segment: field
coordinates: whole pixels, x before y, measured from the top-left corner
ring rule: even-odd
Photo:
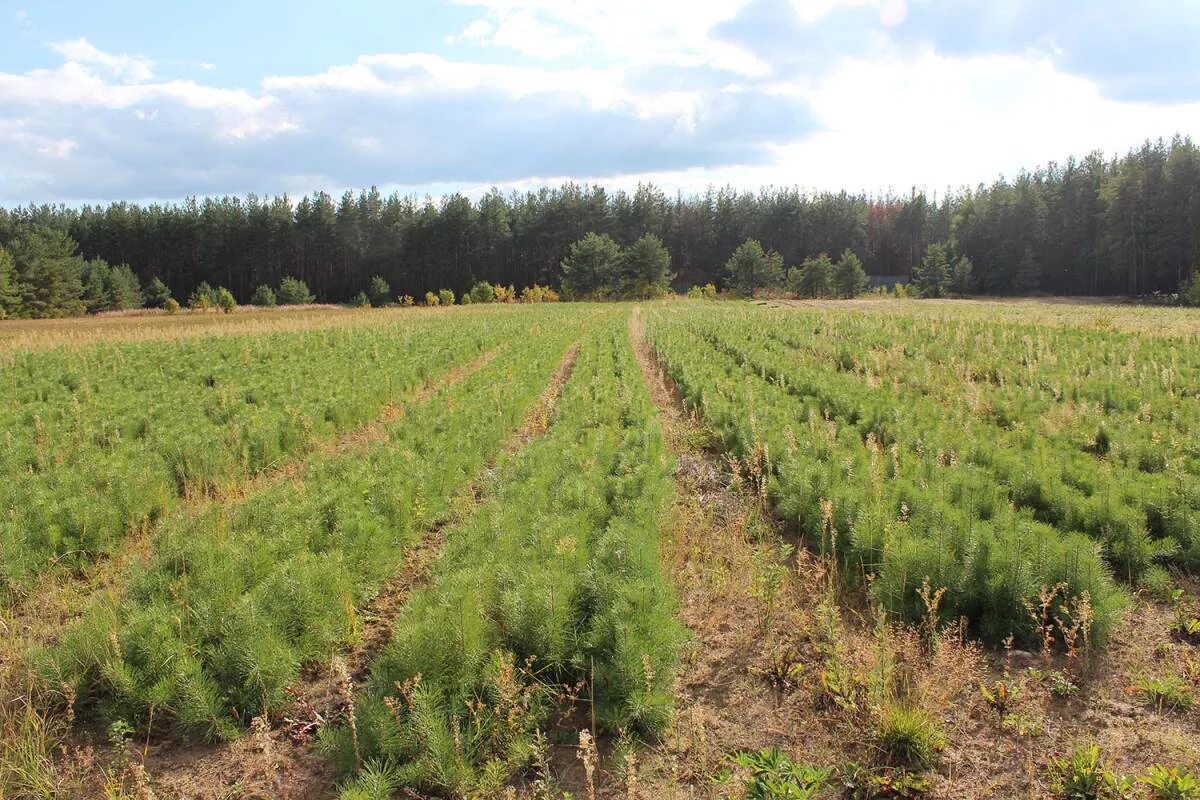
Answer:
[[[0,631],[0,797],[505,797],[550,798],[1200,797],[1200,315],[1185,310],[1082,303],[877,300],[806,302],[679,301],[127,317],[52,323],[0,323]]]

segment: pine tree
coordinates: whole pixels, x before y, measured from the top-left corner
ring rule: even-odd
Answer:
[[[635,299],[658,297],[667,293],[669,284],[673,277],[670,254],[658,236],[651,233],[643,235],[623,252],[620,262],[620,283],[617,294],[621,297]]]
[[[584,299],[613,291],[615,287],[618,269],[622,258],[621,247],[608,235],[591,232],[570,246],[568,257],[561,262],[562,276],[561,285],[564,293],[571,299]]]
[[[939,298],[945,295],[949,280],[949,265],[946,245],[940,243],[936,243],[929,246],[920,265],[915,271],[914,282],[918,295],[923,298]]]
[[[845,298],[853,298],[865,291],[868,281],[867,275],[860,259],[851,249],[845,249],[834,267],[834,276],[833,280],[837,296]]]
[[[0,247],[0,319],[16,316],[20,308],[20,293],[17,283],[15,265],[11,255],[4,248]]]
[[[168,300],[172,299],[171,291],[162,280],[157,277],[153,277],[145,286],[142,293],[145,306],[149,308],[165,308]]]
[[[826,253],[806,259],[799,267],[792,268],[788,274],[788,288],[790,293],[803,297],[818,298],[825,298],[833,296],[835,292],[834,275],[834,265]]]
[[[972,293],[973,287],[973,264],[969,258],[964,255],[959,257],[955,260],[950,279],[950,290],[962,298]]]
[[[728,287],[738,295],[749,296],[756,290],[777,288],[784,283],[783,259],[777,252],[765,252],[758,240],[746,240],[734,252],[725,265]]]
[[[1026,245],[1013,280],[1013,291],[1019,295],[1026,295],[1037,292],[1042,288],[1042,271],[1031,247]]]

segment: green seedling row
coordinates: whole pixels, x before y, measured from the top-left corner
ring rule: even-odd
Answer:
[[[453,498],[467,487],[490,459],[495,458],[554,372],[568,345],[586,328],[592,315],[551,312],[521,317],[517,328],[507,325],[504,336],[513,340],[499,355],[460,382],[411,407],[389,428],[385,439],[337,453],[315,455],[295,480],[272,484],[241,499],[168,519],[158,532],[150,559],[132,566],[123,591],[101,598],[51,649],[32,656],[51,686],[70,685],[82,710],[139,727],[151,724],[211,738],[233,738],[254,716],[278,709],[306,663],[326,660],[356,638],[359,609],[402,564],[405,550],[421,533],[448,519]],[[444,334],[462,339],[464,326],[454,325]]]
[[[466,523],[451,533],[430,585],[413,595],[397,622],[392,639],[373,666],[369,693],[358,703],[357,742],[367,773],[344,796],[354,798],[379,783],[447,796],[481,796],[500,791],[513,774],[530,768],[541,750],[538,738],[555,711],[574,712],[575,722],[561,728],[573,743],[579,726],[651,736],[662,732],[669,718],[672,679],[683,628],[675,618],[673,589],[658,565],[658,532],[671,489],[669,460],[626,333],[627,314],[621,314],[584,341],[547,433],[502,465],[488,499]],[[344,768],[356,762],[351,734],[344,730],[334,744]]]
[[[0,592],[17,593],[54,564],[79,568],[98,555],[110,553],[130,531],[145,532],[185,498],[219,494],[253,476],[312,450],[317,443],[377,418],[386,402],[398,401],[454,365],[463,364],[512,337],[524,327],[515,315],[456,315],[453,325],[429,314],[390,320],[374,328],[345,328],[176,340],[172,342],[118,342],[11,355],[0,371],[0,510]]]
[[[847,578],[867,582],[876,598],[899,618],[918,623],[931,613],[921,595],[927,580],[930,590],[946,589],[935,615],[944,621],[965,617],[980,636],[996,644],[1011,635],[1022,644],[1034,644],[1040,634],[1027,606],[1038,603],[1042,590],[1063,585],[1053,610],[1070,626],[1077,620],[1086,626],[1089,643],[1102,643],[1117,619],[1127,597],[1113,579],[1102,545],[1081,533],[1060,530],[1011,503],[1008,488],[989,470],[966,458],[973,444],[968,430],[957,455],[936,441],[940,423],[916,404],[889,410],[875,406],[872,387],[861,382],[857,395],[841,395],[848,408],[831,411],[833,391],[824,384],[831,371],[822,365],[804,370],[799,378],[791,381],[713,346],[713,338],[700,335],[705,327],[741,326],[759,332],[762,321],[752,309],[741,313],[658,310],[648,316],[648,334],[664,366],[690,403],[702,411],[734,452],[758,471],[780,514],[798,523],[802,533],[843,565]]]

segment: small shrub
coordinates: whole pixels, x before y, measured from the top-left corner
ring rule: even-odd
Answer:
[[[398,301],[401,306],[406,307],[412,307],[415,302],[413,296],[407,294],[399,296]]]
[[[445,306],[451,306],[455,304],[456,300],[454,292],[448,289],[442,289],[438,291],[439,304]]]
[[[168,297],[163,305],[164,310],[169,314],[177,314],[181,309],[179,302],[173,298]]]
[[[892,764],[910,767],[927,767],[936,762],[938,755],[945,745],[945,738],[937,721],[922,709],[900,705],[889,705],[882,710],[877,724],[876,739]]]
[[[1168,602],[1174,597],[1174,593],[1177,587],[1170,573],[1160,565],[1155,564],[1148,567],[1140,577],[1138,587],[1143,594],[1152,599],[1159,602]]]
[[[214,305],[219,308],[225,313],[230,313],[236,309],[237,303],[231,292],[226,288],[222,286],[217,288],[213,294]]]
[[[463,297],[466,303],[466,297],[470,297],[470,302],[477,303],[488,303],[495,302],[496,298],[495,289],[492,285],[486,281],[480,281],[473,285],[467,296]]]
[[[275,292],[270,286],[264,285],[260,285],[255,290],[250,301],[252,305],[262,307],[273,307],[277,305],[277,300]]]
[[[167,301],[173,300],[170,290],[163,281],[156,277],[148,282],[143,290],[143,298],[145,306],[149,308],[166,308]]]
[[[498,284],[493,286],[494,300],[499,303],[514,303],[518,299],[514,288],[511,284],[508,288]]]
[[[382,276],[376,275],[371,278],[366,294],[367,294],[370,304],[377,307],[381,307],[387,304],[389,301],[391,289],[386,280]]]
[[[438,295],[431,291],[426,291],[424,298],[424,305],[428,307],[437,307],[440,303],[440,299]]]
[[[278,290],[276,294],[278,303],[282,305],[300,305],[313,303],[315,299],[314,295],[310,293],[308,286],[305,282],[289,276],[282,279]]]
[[[370,307],[372,304],[370,299],[365,292],[359,292],[358,294],[351,298],[349,305],[353,307],[360,308]]]
[[[198,310],[208,310],[212,308],[216,305],[216,292],[211,285],[203,280],[193,291],[189,297],[188,302],[189,309]]]
[[[1160,765],[1153,765],[1146,774],[1138,778],[1139,782],[1146,787],[1150,800],[1200,800],[1200,778],[1185,768],[1166,768]]]
[[[522,303],[558,302],[560,298],[558,293],[548,287],[543,287],[537,284],[532,285],[534,286],[522,288],[520,295],[520,299]]]
[[[1064,800],[1118,800],[1126,796],[1131,789],[1132,781],[1113,772],[1101,755],[1095,744],[1078,748],[1068,757],[1052,757],[1049,769],[1055,792]]]

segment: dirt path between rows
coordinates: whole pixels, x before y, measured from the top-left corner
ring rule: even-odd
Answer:
[[[314,737],[323,725],[344,723],[348,702],[364,687],[372,660],[390,639],[392,626],[413,591],[427,584],[442,550],[445,536],[485,499],[484,488],[497,467],[494,460],[461,495],[463,502],[454,504],[454,517],[429,529],[406,551],[403,565],[360,612],[360,637],[350,648],[327,663],[310,665],[291,694],[294,698],[293,707],[270,726],[257,721],[246,738],[229,744],[190,747],[167,743],[146,750],[144,765],[151,778],[151,787],[160,798],[279,798],[283,800],[313,800],[335,796],[334,774],[327,759],[317,751]],[[572,372],[580,345],[569,346],[547,386],[502,448],[505,455],[515,455],[548,429],[556,404]]]

